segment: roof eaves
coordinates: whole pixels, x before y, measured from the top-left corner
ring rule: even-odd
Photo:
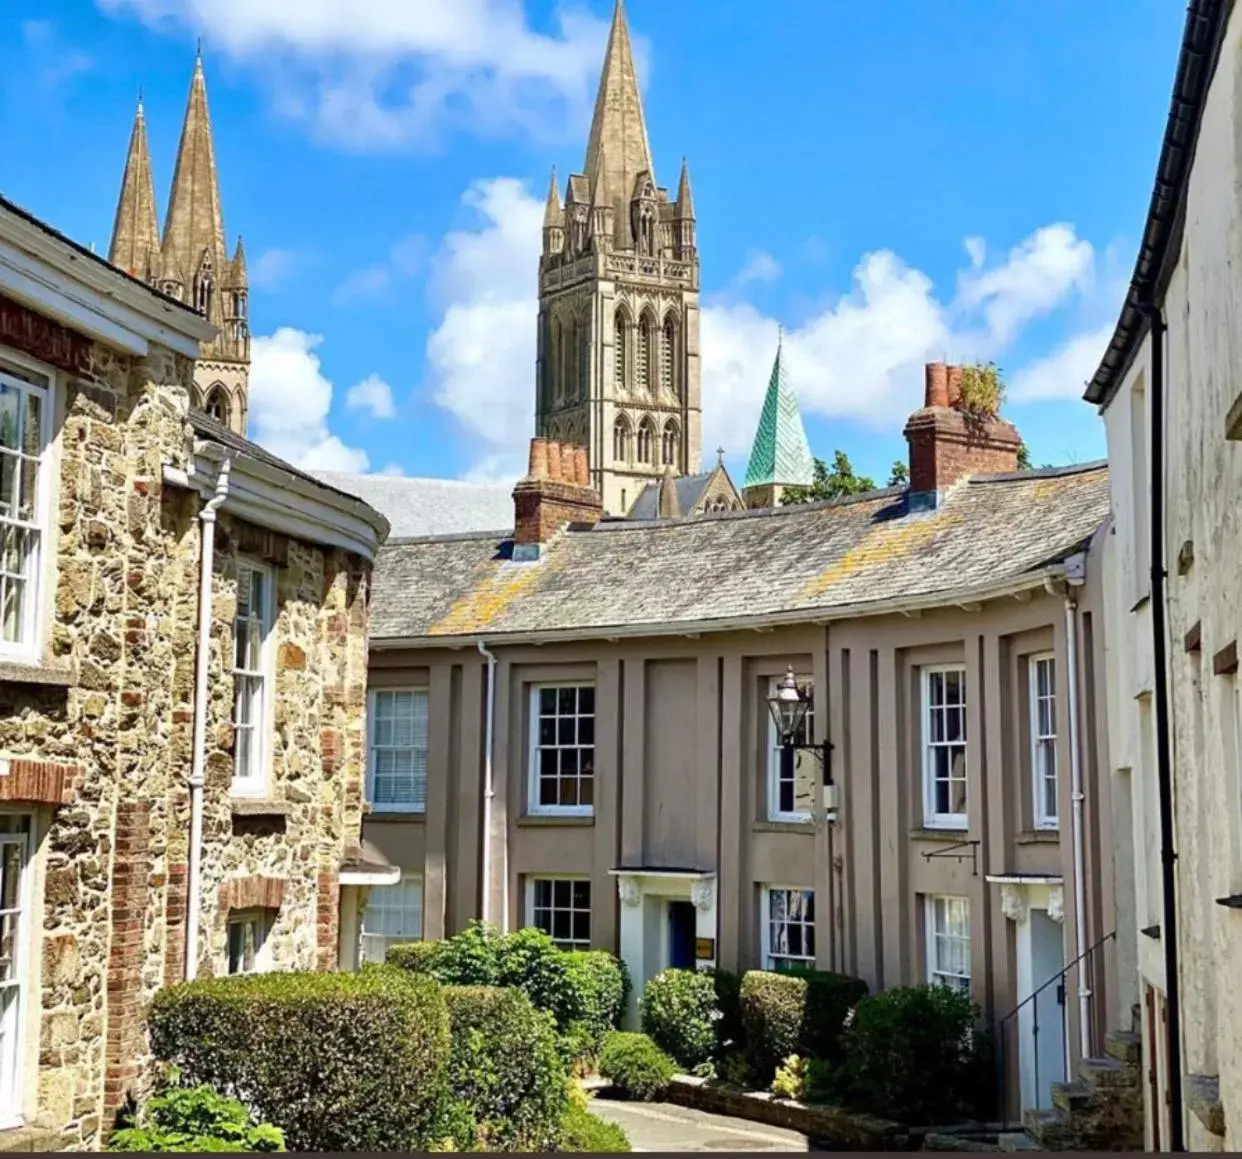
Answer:
[[[1101,361],[1084,394],[1085,400],[1103,408],[1110,402],[1133,363],[1151,324],[1146,309],[1163,291],[1169,275],[1170,259],[1176,257],[1184,223],[1185,194],[1194,160],[1205,101],[1216,68],[1234,0],[1191,0],[1188,8],[1179,62],[1149,209],[1135,267],[1116,328]]]

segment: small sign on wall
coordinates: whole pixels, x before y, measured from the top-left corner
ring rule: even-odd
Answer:
[[[697,937],[695,943],[695,952],[696,960],[701,961],[709,961],[714,960],[715,956],[714,948],[715,942],[714,938]]]

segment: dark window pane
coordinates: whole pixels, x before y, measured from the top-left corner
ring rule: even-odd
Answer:
[[[571,745],[575,743],[575,721],[573,717],[562,717],[557,723],[557,743],[564,745]]]
[[[570,904],[572,882],[564,879],[559,879],[552,883],[553,895],[553,904],[558,908],[568,908]]]
[[[558,780],[554,777],[542,777],[540,781],[539,794],[539,802],[541,806],[554,806],[559,803],[558,794]]]
[[[579,755],[578,750],[570,748],[557,750],[559,772],[562,777],[576,777],[579,769]]]
[[[536,880],[534,884],[534,903],[537,908],[548,908],[551,903],[551,892],[552,882],[545,880]]]
[[[556,699],[556,689],[544,688],[540,690],[540,713],[543,715],[549,715],[555,713]]]
[[[561,715],[573,715],[575,711],[575,689],[571,688],[562,688],[557,691],[557,702],[558,710]]]
[[[589,912],[579,911],[573,914],[573,937],[576,942],[590,942],[590,917]]]
[[[578,781],[574,778],[564,778],[560,782],[559,804],[565,807],[575,807],[579,805]]]
[[[781,779],[778,784],[779,791],[778,811],[788,813],[794,811],[794,781],[787,779]]]
[[[544,777],[554,777],[557,773],[561,754],[554,748],[540,750],[540,774]]]
[[[572,927],[571,916],[568,911],[558,910],[553,913],[553,938],[559,941],[569,941],[572,935]]]
[[[556,722],[554,718],[541,717],[539,724],[539,737],[538,742],[541,746],[545,746],[555,744],[556,740]]]
[[[579,804],[583,806],[593,806],[593,778],[589,775],[584,775],[578,783]]]
[[[593,745],[594,741],[594,717],[580,717],[578,723],[578,743],[581,745]]]
[[[595,703],[595,689],[591,686],[584,686],[578,690],[578,710],[580,714],[586,715],[590,715],[594,713]]]
[[[573,903],[575,907],[580,909],[589,910],[590,906],[590,882],[586,880],[577,880],[572,883],[573,891]]]

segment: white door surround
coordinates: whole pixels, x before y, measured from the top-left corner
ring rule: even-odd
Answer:
[[[619,936],[619,950],[632,984],[623,1023],[627,1029],[637,1029],[639,1024],[639,1003],[646,982],[670,964],[668,905],[669,901],[690,901],[695,908],[695,940],[710,940],[712,957],[696,958],[696,968],[709,969],[715,967],[715,940],[717,935],[716,876],[714,872],[657,868],[626,868],[610,871],[617,880],[621,906]]]
[[[988,881],[1001,886],[1002,913],[1016,925],[1016,1001],[1023,1002],[1057,975],[1066,964],[1064,894],[1063,883],[1060,877],[989,877]],[[1021,1109],[1050,1108],[1052,1083],[1066,1080],[1069,1071],[1067,1011],[1068,983],[1049,985],[1022,1007],[1007,1033],[1017,1033]]]

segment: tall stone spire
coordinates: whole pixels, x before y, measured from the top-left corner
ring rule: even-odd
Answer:
[[[749,508],[775,506],[786,486],[807,486],[813,482],[814,464],[795,393],[788,380],[783,357],[783,339],[779,342],[743,486],[743,498]]]
[[[677,196],[675,204],[675,217],[693,219],[695,215],[688,168],[688,162],[683,158]]]
[[[194,295],[190,292],[206,254],[214,258],[226,254],[221,205],[201,53],[196,59],[181,136],[166,219],[163,246],[164,278],[179,282],[187,301],[194,302]]]
[[[153,280],[157,274],[160,245],[155,194],[142,100],[140,95],[137,105],[109,252],[109,261],[133,276],[146,280]]]
[[[623,0],[616,1],[587,147],[585,173],[593,182],[602,166],[603,196],[615,206],[619,221],[626,217],[625,209],[633,196],[636,178],[642,172],[649,173],[654,184],[654,173]]]

